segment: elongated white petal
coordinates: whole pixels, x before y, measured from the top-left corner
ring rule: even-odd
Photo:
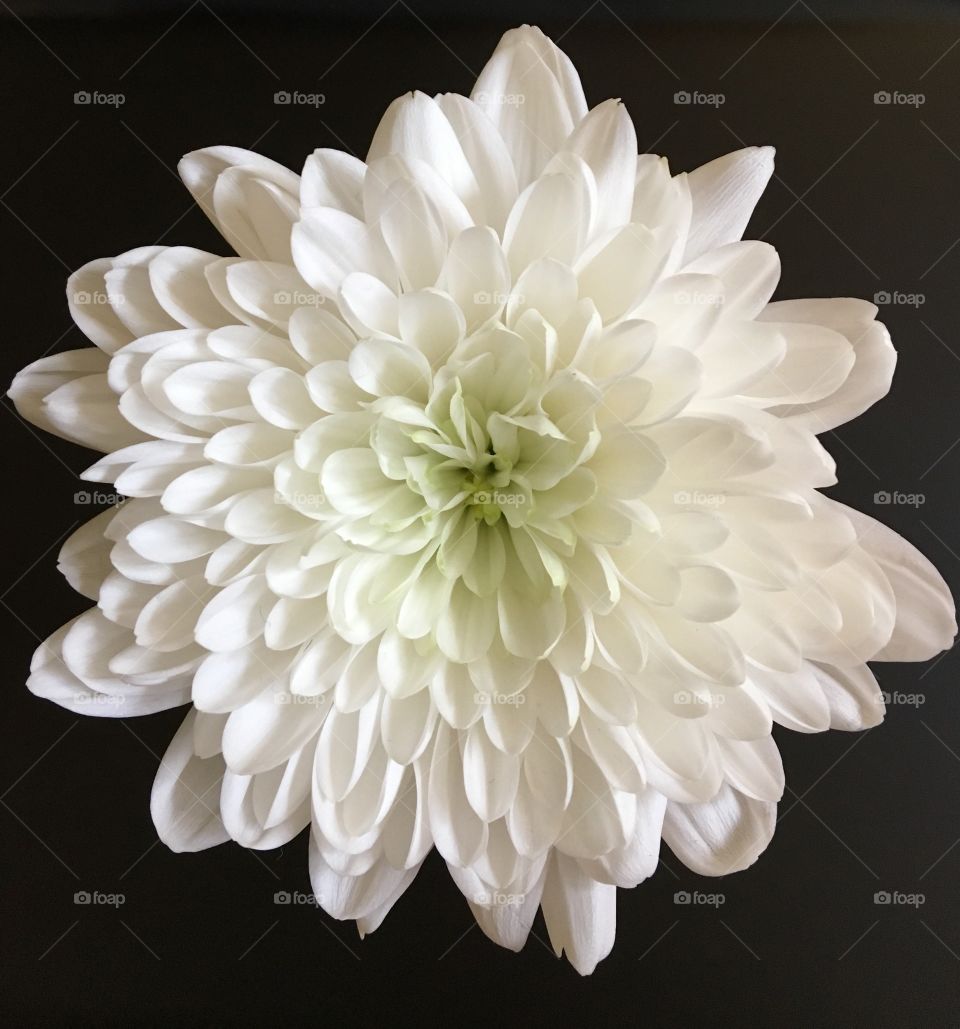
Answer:
[[[740,240],[757,202],[767,185],[773,172],[775,150],[771,147],[750,147],[729,154],[708,163],[691,172],[687,177],[692,203],[692,218],[684,257],[688,261],[711,249]]]
[[[575,969],[582,975],[589,975],[612,948],[616,929],[616,887],[597,882],[581,870],[575,859],[555,852],[549,861],[541,903],[551,943],[557,956],[565,954]]]
[[[174,851],[199,851],[226,841],[229,837],[219,814],[220,787],[225,771],[222,759],[218,757],[202,759],[195,756],[193,728],[196,715],[191,711],[174,737],[164,756],[154,782],[151,797],[151,814],[160,839]]]
[[[886,645],[873,657],[877,660],[904,661],[925,660],[952,646],[957,632],[954,601],[944,580],[928,559],[906,540],[881,523],[862,513],[846,509],[856,528],[860,546],[878,562],[891,586],[896,600],[896,621],[892,635]]]
[[[299,176],[276,163],[249,151],[229,146],[215,146],[187,154],[177,166],[181,177],[196,201],[239,255],[267,259],[289,258],[289,234],[292,214],[299,194]]]
[[[776,803],[754,799],[746,796],[733,787],[725,785],[712,800],[699,804],[669,804],[664,821],[663,838],[678,857],[692,870],[702,875],[719,876],[742,870],[752,864],[769,843],[775,827]]]
[[[526,26],[506,32],[496,50],[480,74],[470,97],[484,112],[499,130],[513,158],[519,186],[522,190],[542,169],[586,113],[586,104],[578,75],[568,58],[537,28]]]

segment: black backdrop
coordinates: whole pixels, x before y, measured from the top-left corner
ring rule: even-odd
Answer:
[[[2,850],[2,1003],[23,1023],[434,1023],[732,1025],[957,1025],[960,961],[960,732],[955,653],[927,666],[880,666],[881,684],[894,698],[884,725],[863,735],[777,733],[789,780],[775,840],[753,870],[718,881],[699,880],[666,851],[655,879],[619,897],[617,947],[589,980],[553,958],[541,919],[519,957],[486,942],[435,854],[380,930],[361,944],[353,928],[305,905],[277,905],[276,891],[309,892],[305,838],[261,855],[229,845],[198,855],[173,855],[156,842],[147,804],[155,767],[182,714],[176,710],[129,723],[80,718],[30,696],[22,685],[35,643],[85,606],[54,570],[58,542],[93,511],[73,501],[90,454],[25,427],[4,400],[5,524],[1,577],[6,729],[0,751]],[[960,21],[864,25],[823,21],[804,4],[781,22],[661,25],[623,18],[601,2],[585,17],[544,24],[579,64],[590,102],[621,95],[635,118],[642,145],[666,154],[679,171],[748,142],[778,145],[778,171],[749,231],[776,243],[785,266],[779,297],[891,294],[882,312],[901,354],[892,397],[827,440],[839,468],[838,498],[888,520],[935,560],[955,589],[960,583],[957,306],[960,140],[955,104],[960,72]],[[143,20],[5,22],[0,30],[3,145],[0,166],[5,263],[0,381],[43,353],[84,345],[67,314],[62,285],[69,270],[94,257],[157,241],[222,249],[222,243],[175,179],[174,164],[185,151],[216,142],[252,146],[296,169],[315,146],[341,146],[362,154],[385,104],[406,89],[466,91],[506,24],[451,25],[401,4],[380,24],[238,15],[201,2]],[[76,906],[73,894],[83,890],[124,895],[121,907]],[[325,94],[321,107],[276,106],[277,90]],[[675,893],[696,890],[723,894],[720,908],[676,904]],[[122,107],[75,105],[79,90],[124,94]],[[722,107],[677,105],[680,90],[723,93]],[[923,94],[923,106],[874,103],[877,91]],[[875,504],[881,491],[923,495],[921,506]],[[920,906],[875,904],[882,891],[923,895]]]

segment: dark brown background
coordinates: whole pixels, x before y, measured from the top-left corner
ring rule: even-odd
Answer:
[[[54,570],[58,542],[93,510],[73,501],[90,454],[24,427],[4,400],[5,529],[0,580],[6,727],[0,752],[4,953],[0,962],[2,1004],[24,1024],[92,1021],[165,1024],[402,1023],[941,1026],[960,1022],[960,732],[955,653],[927,666],[880,666],[882,688],[924,703],[894,703],[883,726],[864,735],[778,733],[789,780],[776,839],[753,870],[719,881],[698,880],[666,851],[656,879],[619,896],[617,948],[588,980],[553,958],[541,920],[519,957],[487,943],[435,855],[380,930],[361,944],[354,929],[308,907],[275,905],[275,891],[309,891],[305,837],[276,852],[256,854],[228,845],[200,855],[173,855],[156,842],[147,804],[154,770],[181,716],[175,711],[128,723],[80,718],[30,696],[22,685],[34,645],[85,606]],[[883,308],[901,357],[891,398],[827,440],[842,479],[833,494],[890,522],[935,560],[955,589],[960,583],[957,309],[960,45],[960,21],[860,24],[822,17],[801,1],[745,24],[655,24],[618,9],[584,1],[544,26],[576,60],[591,102],[621,95],[635,118],[641,142],[684,170],[747,142],[778,145],[778,174],[759,207],[749,233],[775,242],[785,266],[779,297],[923,293],[924,303]],[[62,288],[68,271],[94,257],[157,241],[223,248],[172,172],[181,153],[215,142],[251,146],[296,169],[316,145],[363,151],[386,103],[406,89],[466,91],[506,24],[451,24],[400,0],[381,21],[241,14],[202,1],[138,20],[0,22],[3,339],[0,382],[43,353],[84,345],[67,314]],[[121,109],[75,106],[72,94],[81,89],[125,93]],[[283,89],[326,94],[320,109],[275,106],[272,94]],[[672,96],[681,89],[724,93],[720,109],[677,106]],[[124,893],[120,909],[75,906],[77,890]],[[720,909],[676,905],[679,890],[723,893]],[[925,94],[923,107],[877,106],[878,90]],[[921,508],[874,505],[882,490],[924,494]],[[924,894],[920,908],[874,904],[875,891]]]

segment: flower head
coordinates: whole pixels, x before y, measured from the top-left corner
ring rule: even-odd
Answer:
[[[82,267],[68,283],[72,314],[96,347],[41,359],[19,375],[11,392],[25,418],[106,454],[83,475],[132,498],[89,521],[62,549],[63,574],[95,604],[38,649],[29,688],[76,712],[126,716],[193,704],[156,777],[151,808],[160,837],[174,850],[197,850],[231,839],[253,849],[280,846],[309,825],[311,878],[320,905],[372,932],[436,846],[488,937],[519,949],[540,905],[554,946],[587,974],[613,945],[616,887],[634,887],[656,869],[661,839],[695,872],[719,876],[751,865],[771,838],[784,776],[771,723],[806,732],[867,727],[882,720],[883,700],[867,660],[922,660],[953,644],[953,601],[932,565],[893,532],[818,492],[835,481],[833,463],[816,435],[856,416],[888,391],[895,355],[873,305],[853,299],[770,302],[780,274],[775,249],[740,237],[774,166],[772,150],[749,148],[674,177],[663,158],[638,154],[634,127],[622,104],[611,100],[588,110],[574,66],[537,28],[507,32],[471,96],[407,94],[387,108],[365,162],[330,149],[313,152],[300,176],[250,152],[219,146],[185,156],[181,176],[238,256],[223,258],[186,247],[147,247]]]

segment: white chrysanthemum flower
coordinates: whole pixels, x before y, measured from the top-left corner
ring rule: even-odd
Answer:
[[[695,872],[717,876],[748,867],[770,841],[784,776],[770,723],[805,732],[868,727],[882,720],[883,701],[867,660],[925,660],[953,643],[953,601],[933,566],[895,533],[817,492],[835,481],[833,463],[816,436],[858,415],[888,391],[895,354],[873,305],[852,299],[769,302],[780,273],[773,247],[739,239],[773,168],[773,150],[750,148],[674,177],[663,158],[638,154],[633,123],[616,100],[588,110],[574,66],[538,29],[508,31],[468,98],[407,94],[388,107],[365,162],[328,149],[307,158],[302,177],[247,151],[221,146],[187,155],[180,168],[187,186],[239,256],[225,259],[187,247],[148,247],[86,265],[69,282],[70,309],[96,347],[41,359],[18,376],[11,395],[35,424],[107,454],[84,474],[132,499],[90,521],[62,548],[61,570],[95,604],[38,649],[29,688],[75,712],[127,716],[193,704],[156,777],[151,809],[160,837],[174,850],[197,850],[232,839],[252,849],[281,846],[309,825],[312,886],[325,911],[375,930],[435,845],[488,937],[519,949],[540,906],[555,948],[588,974],[614,943],[616,887],[634,887],[656,869],[661,838]]]

